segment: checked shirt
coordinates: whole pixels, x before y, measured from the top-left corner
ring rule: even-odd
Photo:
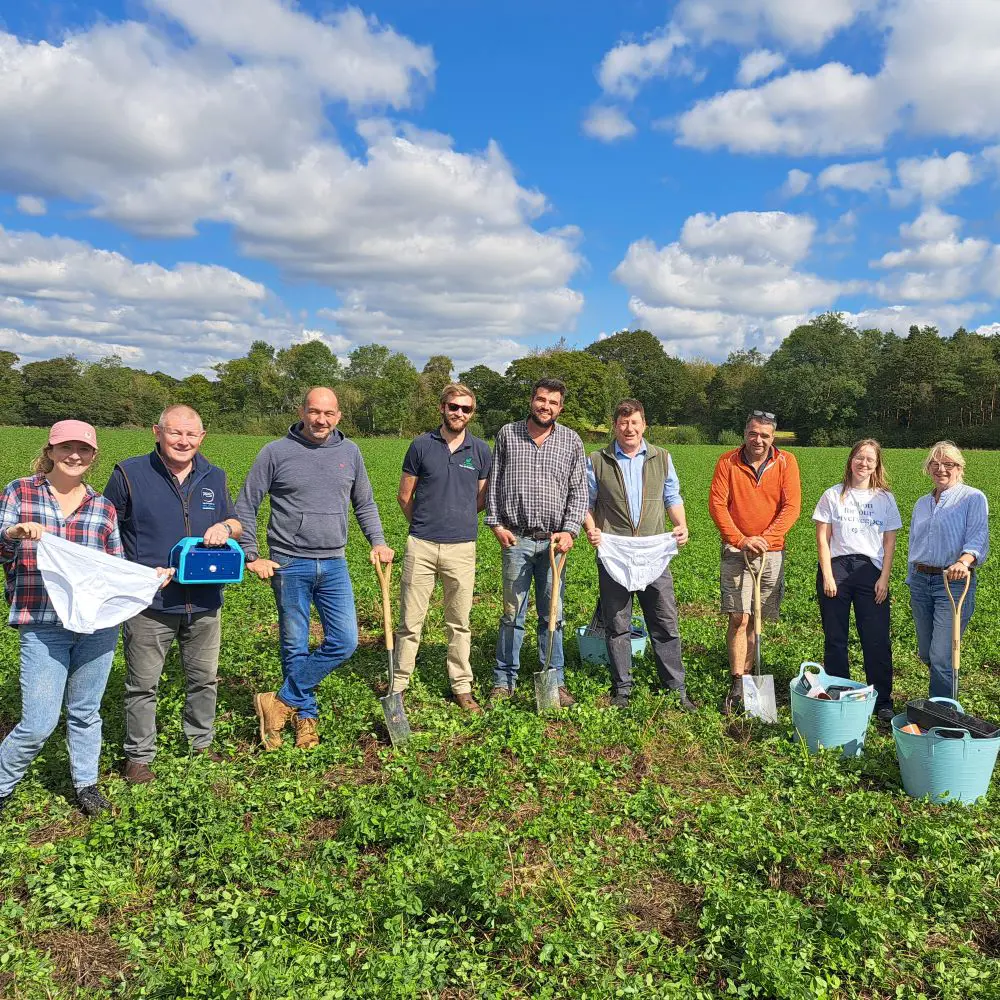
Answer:
[[[536,445],[528,432],[526,420],[505,424],[497,434],[493,463],[489,478],[485,522],[490,527],[501,525],[517,533],[539,530],[550,532],[566,531],[575,537],[589,508],[583,444],[577,433],[557,423],[540,447]]]
[[[69,541],[100,550],[113,556],[124,557],[114,505],[89,486],[83,502],[68,518],[64,517],[45,476],[39,474],[11,482],[0,496],[0,534],[15,524],[32,521],[40,524]],[[36,542],[29,540],[10,541],[0,537],[0,560],[3,564],[6,577],[6,597],[10,607],[9,625],[24,625],[61,624],[49,600],[36,560]]]

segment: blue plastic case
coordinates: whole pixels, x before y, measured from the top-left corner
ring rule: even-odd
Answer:
[[[238,543],[231,539],[222,547],[207,547],[201,537],[187,537],[180,540],[171,550],[169,564],[176,571],[175,578],[181,585],[242,583],[244,571],[244,553]]]

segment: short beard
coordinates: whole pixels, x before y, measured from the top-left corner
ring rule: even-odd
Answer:
[[[529,413],[529,419],[532,420],[538,427],[547,428],[552,426],[556,423],[557,417],[552,417],[547,420],[544,420],[540,418],[533,413]]]

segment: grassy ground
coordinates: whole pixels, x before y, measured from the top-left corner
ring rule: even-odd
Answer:
[[[33,768],[0,826],[0,997],[528,997],[995,998],[1000,995],[999,853],[996,794],[977,808],[931,807],[904,797],[891,739],[872,728],[863,758],[844,763],[831,753],[809,759],[794,743],[786,704],[777,727],[723,720],[716,709],[727,685],[717,574],[718,540],[705,506],[716,447],[673,448],[687,503],[693,541],[674,563],[690,691],[706,708],[690,718],[649,690],[653,665],[639,664],[639,695],[623,715],[601,705],[608,685],[603,669],[580,664],[568,641],[568,680],[581,703],[554,718],[537,718],[528,691],[484,719],[469,719],[446,702],[445,647],[439,604],[431,613],[408,709],[415,736],[404,751],[382,743],[374,688],[384,669],[376,582],[355,525],[350,552],[362,639],[358,655],[322,686],[321,748],[308,754],[287,747],[266,757],[256,750],[251,695],[279,678],[274,603],[268,588],[254,579],[228,592],[221,667],[219,741],[233,761],[219,766],[188,757],[179,728],[183,690],[174,656],[161,689],[158,782],[133,789],[115,775],[121,762],[123,667],[119,657],[105,699],[104,787],[118,814],[88,822],[73,808],[65,745],[54,737]],[[839,480],[847,449],[801,450],[805,515],[791,536],[787,595],[782,621],[764,636],[765,659],[783,693],[802,660],[822,658],[822,642],[814,593],[815,555],[809,515],[823,488]],[[985,567],[964,653],[963,702],[976,713],[999,716],[996,559]],[[499,550],[488,532],[481,540],[473,656],[479,689],[488,690],[499,607]],[[894,647],[899,698],[926,694],[926,672],[916,659],[903,577],[905,538],[893,582]],[[362,444],[392,544],[401,549],[406,528],[393,499],[405,443],[382,440]],[[584,541],[571,554],[566,600],[568,624],[586,624],[596,599],[594,556]],[[14,724],[19,706],[16,633],[0,633],[0,734]],[[927,483],[919,473],[921,454],[899,451],[887,457],[904,520]],[[238,486],[263,439],[218,437],[205,448]],[[24,474],[42,432],[3,431],[2,479]],[[104,432],[100,485],[116,459],[147,447],[143,434]],[[971,454],[967,478],[996,501],[1000,455]],[[533,644],[525,644],[525,672],[535,666]]]

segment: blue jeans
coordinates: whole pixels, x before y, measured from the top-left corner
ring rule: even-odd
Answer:
[[[548,649],[549,608],[551,597],[551,574],[548,539],[536,541],[518,536],[516,544],[502,551],[503,613],[500,620],[494,677],[494,685],[515,690],[520,661],[520,651],[524,640],[525,622],[530,589],[533,579],[538,617],[537,638],[540,671],[545,660]],[[557,670],[559,686],[565,685],[564,672],[562,601],[562,576],[550,668]]]
[[[910,588],[910,603],[916,631],[919,658],[930,668],[930,697],[952,697],[952,609],[941,574],[924,574],[911,569],[907,582]],[[961,631],[963,635],[974,610],[978,574],[974,573],[961,613]],[[965,581],[954,581],[950,584],[953,596],[957,602]]]
[[[57,726],[64,700],[67,718],[67,735],[72,781],[77,790],[97,783],[102,729],[100,705],[110,672],[118,635],[118,627],[102,629],[90,635],[74,633],[58,625],[20,626],[20,681],[22,700],[22,718],[0,746],[0,798],[10,794]]]
[[[281,701],[298,711],[300,718],[317,718],[318,710],[315,691],[324,678],[348,659],[358,646],[358,631],[353,593],[346,558],[316,559],[293,558],[282,561],[271,580],[278,610],[280,649],[284,681],[278,695]],[[309,652],[311,604],[317,607],[324,634],[322,645]]]

